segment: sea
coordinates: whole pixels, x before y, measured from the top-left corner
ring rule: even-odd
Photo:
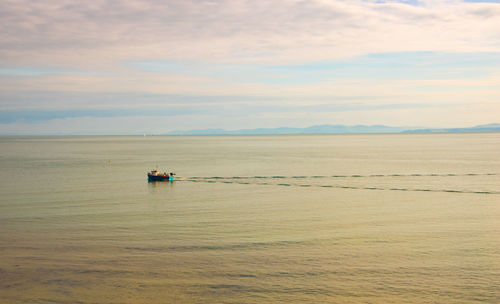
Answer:
[[[0,137],[0,303],[368,303],[500,303],[500,133],[454,134],[291,135],[239,136],[148,136]],[[174,182],[148,182],[146,172],[155,169],[177,173]]]

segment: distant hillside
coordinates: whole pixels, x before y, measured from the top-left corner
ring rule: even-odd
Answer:
[[[403,132],[405,133],[435,133],[439,132],[448,133],[474,132],[500,132],[500,124],[496,123],[480,125],[477,126],[465,128],[451,128],[433,129],[429,128],[425,129],[421,129],[407,130]]]
[[[500,124],[494,123],[493,124],[479,125],[474,127],[464,128],[445,128],[441,129],[409,127],[393,127],[381,125],[369,125],[371,126],[361,125],[350,126],[342,125],[320,125],[303,128],[289,128],[287,127],[273,128],[243,129],[239,130],[209,129],[192,130],[184,131],[172,131],[164,135],[245,135],[292,134],[363,134],[386,133],[432,133],[443,132],[448,133],[471,132],[500,132]]]
[[[408,127],[392,127],[380,125],[367,126],[361,125],[352,126],[338,125],[319,125],[303,128],[291,128],[287,127],[271,128],[245,129],[228,131],[221,129],[207,129],[199,130],[175,131],[167,133],[166,135],[256,135],[279,134],[344,134],[367,133],[399,133],[409,129]]]

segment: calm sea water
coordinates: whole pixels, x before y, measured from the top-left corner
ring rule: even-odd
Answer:
[[[500,133],[485,134],[333,135],[299,136],[110,137],[0,137],[0,303],[332,303],[500,303]],[[147,183],[145,171],[156,168],[176,171],[178,180],[172,183]]]

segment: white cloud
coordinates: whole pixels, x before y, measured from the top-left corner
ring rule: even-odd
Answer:
[[[139,1],[125,0],[117,2],[105,1],[80,2],[56,0],[38,1],[19,0],[1,2],[0,37],[2,64],[70,65],[95,67],[114,66],[122,60],[139,59],[180,59],[291,62],[329,59],[378,52],[427,50],[455,52],[466,51],[500,51],[500,5],[495,3],[466,3],[459,1],[423,1],[421,6],[392,3],[377,4],[364,1],[294,1],[290,0],[262,1],[229,0],[223,1]]]
[[[208,127],[251,128],[253,123],[261,126],[296,125],[298,120],[310,124],[338,121],[344,123],[379,123],[396,124],[422,117],[432,126],[456,125],[461,121],[489,122],[489,118],[500,114],[497,104],[500,94],[497,55],[476,65],[474,55],[480,58],[484,52],[500,53],[500,3],[469,3],[457,0],[443,1],[418,1],[418,6],[391,1],[382,2],[354,0],[313,0],[309,1],[287,0],[266,1],[226,0],[139,1],[135,0],[78,2],[66,0],[6,0],[0,2],[0,69],[32,68],[50,71],[31,75],[0,74],[0,109],[105,109],[142,107],[153,108],[219,106],[234,97],[234,105],[262,108],[260,114],[250,119],[240,116],[227,117],[227,113],[193,116],[180,115],[168,118],[182,128],[203,128]],[[383,68],[370,70],[371,75],[363,75],[363,67],[351,73],[333,75],[316,71],[303,72],[294,70],[266,74],[265,68],[272,65],[295,65],[313,62],[335,62],[375,53],[419,52],[468,53],[472,63],[458,61],[436,68],[436,62],[421,62],[420,77],[411,77],[410,71],[395,68],[390,78],[382,78]],[[94,127],[112,124],[118,130],[125,130],[121,123],[126,122],[137,127],[150,123],[148,118],[77,118],[34,124],[12,124],[0,126],[0,130],[49,130]],[[350,102],[374,105],[395,104],[421,104],[423,108],[340,112],[321,113],[265,110],[318,105],[330,106]],[[138,68],[132,62],[158,62],[191,63],[192,69],[181,68],[157,72]],[[179,95],[180,99],[136,98],[141,95]],[[407,56],[390,63],[395,66],[412,58]],[[455,111],[447,105],[460,105],[468,110]],[[37,92],[45,92],[44,98],[36,97]],[[98,98],[100,94],[119,98]],[[223,102],[208,97],[222,97]],[[441,122],[438,115],[446,116]]]

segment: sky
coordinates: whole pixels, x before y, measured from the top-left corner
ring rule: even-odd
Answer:
[[[461,127],[500,122],[500,1],[426,0],[386,1],[364,0],[247,0],[104,0],[82,1],[52,0],[1,0],[0,5],[0,135],[85,135],[160,134],[176,130],[219,128],[228,130],[283,127],[304,127],[323,124],[410,126],[415,127]]]

